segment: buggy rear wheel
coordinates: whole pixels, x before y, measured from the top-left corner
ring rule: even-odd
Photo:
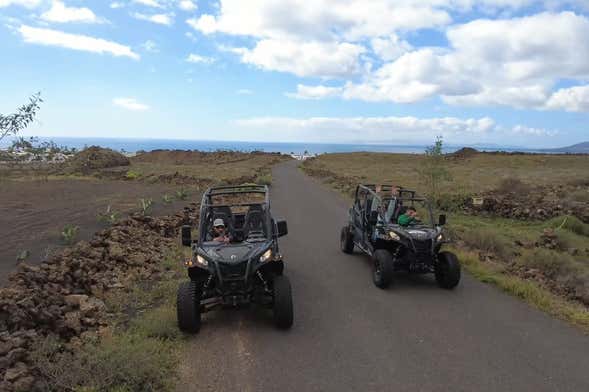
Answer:
[[[387,288],[392,282],[393,278],[394,266],[394,260],[392,256],[388,250],[379,249],[374,252],[373,259],[373,280],[375,285],[380,288],[383,289]]]
[[[178,326],[183,332],[192,333],[198,333],[200,329],[201,323],[200,301],[201,297],[201,291],[195,282],[191,281],[189,282],[183,282],[179,287],[177,295],[177,312]]]
[[[341,249],[344,253],[351,254],[353,253],[354,247],[353,236],[350,230],[350,226],[348,225],[342,228],[340,236],[341,248]]]
[[[275,276],[273,282],[273,289],[274,295],[273,308],[274,322],[277,328],[286,329],[291,327],[293,323],[293,313],[292,292],[289,279],[283,275]]]
[[[444,251],[439,253],[437,257],[438,260],[435,269],[435,274],[436,280],[439,286],[446,289],[452,289],[458,285],[461,277],[461,267],[459,261],[454,253]]]

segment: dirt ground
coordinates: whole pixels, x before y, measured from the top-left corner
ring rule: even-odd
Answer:
[[[192,201],[191,197],[213,183],[236,183],[268,181],[271,166],[288,158],[278,154],[227,152],[206,153],[195,151],[154,151],[134,157],[128,166],[91,170],[84,173],[72,172],[70,165],[59,166],[27,165],[18,166],[0,165],[0,268],[0,286],[6,281],[9,273],[15,269],[18,255],[28,251],[27,263],[36,264],[66,245],[60,235],[65,225],[79,226],[79,230],[74,242],[91,238],[95,232],[106,228],[108,224],[98,220],[98,214],[105,211],[109,205],[122,216],[140,210],[140,199],[153,199],[151,214],[157,216],[176,213]],[[188,191],[188,200],[177,200],[175,192],[181,189]],[[163,197],[166,193],[172,198],[172,203],[163,203]]]
[[[76,240],[89,239],[93,233],[106,227],[106,223],[99,222],[98,214],[105,211],[109,204],[113,210],[123,214],[139,210],[139,198],[151,198],[154,202],[152,213],[156,215],[171,213],[182,209],[189,201],[175,201],[170,204],[164,204],[161,199],[165,193],[173,195],[178,186],[129,181],[116,181],[92,179],[62,179],[45,181],[41,180],[29,181],[3,181],[0,185],[0,265],[0,285],[5,281],[9,273],[15,268],[17,255],[24,251],[28,251],[27,263],[38,263],[65,245],[60,234],[66,224],[78,226],[79,230]]]

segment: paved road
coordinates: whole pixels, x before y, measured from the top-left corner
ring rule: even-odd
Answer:
[[[372,285],[369,258],[359,255],[345,255],[339,251],[339,230],[346,220],[347,203],[335,193],[299,172],[294,161],[274,168],[272,195],[274,215],[288,219],[290,233],[281,243],[293,287],[295,306],[295,323],[292,330],[284,332],[273,329],[270,317],[262,312],[242,311],[225,311],[207,314],[200,334],[191,340],[182,369],[184,381],[179,389],[183,391],[487,391],[589,391],[589,338],[575,329],[467,276],[455,291],[440,290],[430,276],[399,279],[393,288],[383,291]]]

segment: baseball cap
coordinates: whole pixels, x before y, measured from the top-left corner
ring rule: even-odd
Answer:
[[[225,226],[223,219],[219,218],[218,218],[214,220],[213,226],[216,227],[221,226]]]

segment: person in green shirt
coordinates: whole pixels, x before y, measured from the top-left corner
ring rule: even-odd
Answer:
[[[403,214],[399,216],[397,223],[401,226],[406,227],[415,222],[418,220],[417,212],[415,208],[413,207],[408,207],[407,211]]]

